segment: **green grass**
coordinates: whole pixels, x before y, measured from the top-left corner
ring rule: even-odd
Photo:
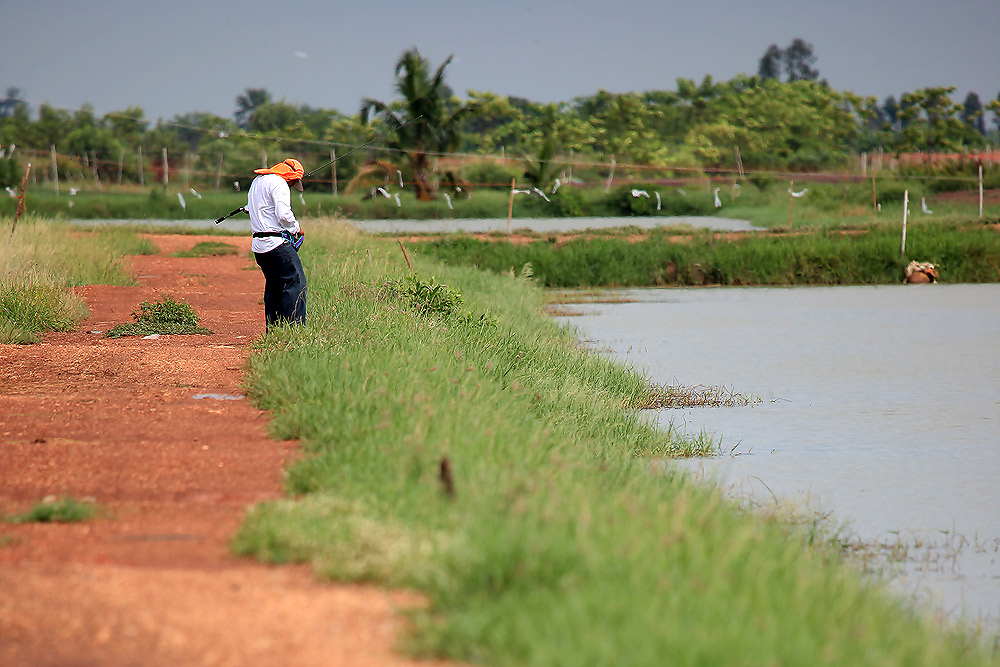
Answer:
[[[869,225],[845,230],[821,227],[784,235],[752,234],[732,241],[707,231],[691,233],[687,243],[672,242],[668,230],[654,230],[645,240],[635,243],[619,237],[580,238],[558,245],[546,239],[519,246],[506,241],[484,241],[456,234],[418,245],[412,252],[425,252],[451,264],[470,265],[500,273],[530,265],[536,279],[547,287],[565,288],[719,284],[724,285],[886,284],[902,282],[905,265],[911,260],[930,261],[939,267],[942,282],[995,282],[1000,280],[1000,237],[995,224],[984,224],[977,219],[949,218],[932,221],[914,221],[908,228],[905,259],[900,257],[900,226],[889,224]]]
[[[258,405],[271,411],[274,437],[300,439],[307,455],[287,470],[288,499],[263,503],[252,510],[232,545],[236,552],[274,562],[309,562],[321,577],[415,588],[427,596],[429,607],[411,612],[414,623],[404,647],[414,653],[494,665],[701,664],[888,665],[994,664],[984,648],[907,607],[842,559],[839,539],[820,524],[801,524],[737,508],[712,489],[693,483],[669,464],[672,457],[714,451],[714,445],[655,430],[633,409],[649,398],[649,382],[633,370],[578,348],[574,336],[541,315],[546,297],[526,275],[496,275],[413,256],[416,286],[397,246],[316,223],[302,255],[310,282],[310,315],[307,326],[274,330],[257,345],[251,360],[248,391]],[[455,492],[442,481],[443,466]]]
[[[29,216],[21,218],[15,232],[0,248],[0,343],[35,343],[42,331],[71,331],[88,313],[84,303],[70,288],[87,284],[130,284],[134,281],[123,257],[129,254],[148,254],[158,252],[149,241],[127,230],[107,229],[84,232],[65,225]],[[9,229],[10,220],[0,219],[0,228]]]
[[[221,242],[199,242],[193,246],[190,250],[184,251],[179,251],[171,254],[172,257],[184,257],[188,258],[231,255],[239,253],[239,249],[233,245]]]
[[[84,521],[94,517],[98,510],[97,506],[92,501],[80,500],[70,497],[65,497],[52,500],[37,502],[26,512],[5,517],[5,521],[11,523],[39,523],[58,522],[63,523]]]
[[[133,336],[164,335],[209,335],[215,333],[209,329],[199,326],[200,317],[189,303],[175,300],[171,295],[165,295],[158,301],[144,301],[131,313],[132,323],[117,325],[104,334],[105,338],[117,338]]]

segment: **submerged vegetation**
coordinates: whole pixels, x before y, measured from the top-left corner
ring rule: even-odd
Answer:
[[[561,330],[542,314],[545,298],[526,272],[494,275],[417,256],[411,272],[396,245],[316,222],[302,256],[310,277],[310,319],[306,326],[274,330],[258,343],[250,363],[249,392],[260,407],[271,410],[273,436],[300,439],[307,454],[286,473],[291,498],[263,503],[251,511],[234,542],[235,551],[273,562],[309,562],[322,577],[416,588],[427,595],[428,607],[410,612],[415,623],[405,646],[414,653],[491,664],[744,664],[990,664],[990,654],[960,633],[944,629],[842,560],[840,544],[819,524],[800,525],[739,508],[678,472],[669,459],[712,449],[676,431],[657,431],[634,410],[649,398],[649,385],[637,372],[578,348],[571,331]]]

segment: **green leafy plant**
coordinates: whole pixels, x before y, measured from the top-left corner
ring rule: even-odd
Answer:
[[[104,336],[108,338],[117,338],[127,336],[142,336],[155,334],[174,335],[194,334],[205,335],[215,333],[209,329],[198,326],[200,317],[188,303],[175,300],[171,295],[165,295],[161,301],[143,302],[131,313],[134,323],[119,325],[111,329]]]
[[[438,283],[433,276],[429,280],[422,280],[413,273],[400,280],[390,280],[385,282],[383,286],[387,293],[395,295],[407,301],[410,306],[419,313],[446,316],[453,314],[464,302],[463,298],[460,292],[444,284]]]

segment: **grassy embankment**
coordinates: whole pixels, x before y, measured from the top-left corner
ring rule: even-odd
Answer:
[[[546,201],[535,194],[515,196],[512,228],[516,229],[521,218],[590,216],[605,217],[650,217],[715,215],[748,220],[763,227],[788,226],[789,218],[788,182],[760,178],[736,188],[730,180],[708,180],[683,187],[639,183],[614,186],[609,192],[597,184],[586,188],[563,186]],[[215,219],[247,203],[245,193],[226,190],[202,192],[200,199],[181,186],[152,186],[143,191],[87,187],[75,195],[69,195],[65,186],[58,197],[51,188],[40,186],[28,189],[27,210],[31,214],[86,219]],[[400,206],[392,196],[363,199],[362,193],[334,195],[328,191],[313,190],[292,194],[292,207],[301,218],[338,214],[353,219],[392,219],[507,218],[509,199],[508,187],[486,188],[451,193],[451,207],[442,192],[435,201],[417,202],[412,189],[389,186],[387,191],[400,196]],[[863,183],[805,183],[795,188],[809,187],[807,195],[792,202],[792,224],[814,226],[867,224],[873,217],[871,184]],[[971,201],[935,200],[936,182],[880,175],[877,185],[881,220],[900,221],[904,190],[908,191],[914,216],[920,217],[920,197],[927,197],[937,216],[977,214],[977,206]],[[13,215],[15,199],[0,197],[0,215]],[[723,208],[715,209],[713,192],[718,187]],[[632,197],[632,189],[645,191],[649,196]],[[658,211],[655,194],[659,193],[661,206]]]
[[[128,266],[121,261],[125,254],[145,254],[157,252],[152,245],[129,231],[111,228],[88,232],[50,221],[22,216],[12,237],[9,232],[13,218],[0,218],[0,233],[8,238],[0,248],[0,343],[33,343],[40,332],[48,330],[61,331],[70,330],[87,315],[86,305],[68,288],[88,284],[130,285],[133,279]]]
[[[663,228],[655,230],[636,243],[620,234],[584,236],[557,244],[555,237],[518,245],[501,239],[490,241],[454,235],[422,243],[419,247],[447,263],[469,265],[501,273],[530,264],[537,280],[546,286],[563,288],[677,285],[773,285],[890,284],[902,282],[905,265],[912,259],[937,264],[944,282],[1000,282],[1000,237],[994,217],[987,225],[975,219],[922,220],[908,226],[905,258],[900,257],[900,226],[891,224],[870,225],[849,230],[821,228],[780,235],[757,233],[727,239],[706,231],[688,231],[680,238]]]
[[[273,436],[301,439],[308,455],[288,470],[289,499],[264,503],[253,509],[233,544],[237,552],[276,562],[309,561],[322,577],[412,587],[428,595],[429,608],[416,612],[407,650],[494,665],[650,664],[989,665],[992,658],[969,641],[907,608],[842,560],[837,541],[820,526],[739,510],[713,490],[694,484],[670,467],[669,458],[690,452],[691,441],[648,427],[631,408],[647,399],[649,386],[637,373],[577,348],[572,336],[541,315],[545,296],[530,280],[444,265],[423,256],[411,257],[417,278],[411,281],[399,246],[313,221],[303,256],[310,282],[309,322],[304,328],[276,331],[258,345],[251,360],[249,391],[259,405],[272,411]]]

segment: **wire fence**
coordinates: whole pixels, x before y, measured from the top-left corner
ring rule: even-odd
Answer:
[[[47,151],[0,145],[0,160],[10,160],[15,153],[21,162],[34,163],[30,182],[52,186],[132,189],[160,186],[238,191],[252,179],[254,168],[268,166],[288,156],[285,152],[231,149],[216,151],[208,155],[191,151],[172,153],[165,147],[151,155],[138,146],[110,158],[91,150],[75,154],[62,152],[54,145]],[[975,164],[994,170],[1000,163],[1000,150],[971,153],[860,153],[852,156],[842,170],[797,171],[782,169],[672,165],[666,166],[577,158],[567,155],[554,158],[559,177],[565,181],[607,187],[635,182],[656,182],[675,186],[708,180],[739,181],[749,177],[818,182],[859,181],[876,172],[882,178],[904,178],[908,180],[949,180],[974,185],[980,178],[979,174],[915,173],[914,168],[940,169],[950,164]],[[509,189],[511,177],[518,178],[528,165],[527,158],[486,154],[429,152],[434,179],[456,178],[467,187]],[[364,165],[376,165],[368,171],[386,180],[412,185],[412,175],[400,150],[373,146],[351,157],[350,163],[334,163],[310,177],[308,187],[335,193],[343,192]],[[307,167],[337,159],[335,148],[326,152],[298,151],[293,155]]]

